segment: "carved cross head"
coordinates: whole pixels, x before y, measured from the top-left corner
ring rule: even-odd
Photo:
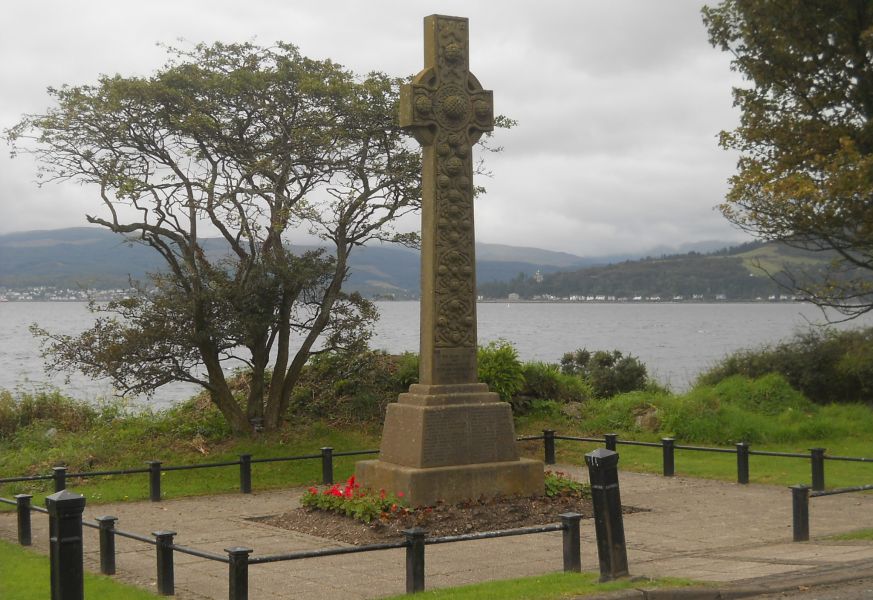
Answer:
[[[400,96],[400,125],[405,128],[424,146],[432,145],[442,133],[451,134],[463,145],[470,146],[478,141],[482,134],[494,128],[492,91],[483,89],[476,77],[469,72],[468,49],[469,45],[468,20],[464,18],[433,15],[425,18],[425,68],[413,78],[412,83],[401,87]]]

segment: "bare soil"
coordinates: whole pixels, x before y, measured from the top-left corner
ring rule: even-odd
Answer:
[[[355,545],[362,545],[404,540],[403,530],[418,527],[424,528],[431,537],[491,531],[549,524],[559,522],[561,513],[576,512],[590,519],[593,513],[590,499],[571,496],[551,497],[521,497],[486,499],[454,505],[442,504],[367,524],[336,513],[316,509],[300,508],[278,515],[256,518],[257,522]],[[625,513],[638,511],[631,507],[622,507]]]

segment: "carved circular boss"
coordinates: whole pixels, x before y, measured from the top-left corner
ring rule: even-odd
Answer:
[[[490,124],[491,108],[488,102],[480,98],[474,100],[462,87],[454,85],[444,85],[431,97],[425,93],[418,94],[415,100],[415,110],[419,117],[435,120],[441,127],[451,130],[459,130],[468,125],[472,117],[483,124]]]

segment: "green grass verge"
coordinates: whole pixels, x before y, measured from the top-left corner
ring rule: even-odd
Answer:
[[[756,456],[750,456],[750,482],[755,483],[790,486],[800,483],[811,484],[811,468],[809,459]],[[736,454],[675,450],[675,475],[729,481],[737,481]],[[751,449],[808,454],[808,448],[825,447],[829,455],[844,456],[873,457],[873,440],[850,438],[804,440],[787,443],[768,443],[752,445]],[[873,463],[825,461],[825,482],[827,488],[845,487],[873,484]],[[617,450],[620,456],[619,469],[647,473],[662,473],[662,450],[657,448],[620,445]],[[519,430],[519,435],[535,435],[545,429],[554,429],[561,435],[588,437],[592,435],[566,421],[539,420],[526,422]],[[558,462],[564,464],[584,464],[584,454],[604,445],[559,440],[556,444]],[[657,442],[661,439],[658,434],[618,431],[619,439]],[[542,460],[542,441],[523,442],[523,452],[525,456]],[[677,444],[734,449],[734,446],[678,441]]]
[[[49,559],[45,556],[0,539],[0,598],[20,600],[43,600],[50,596]],[[117,582],[107,577],[85,572],[84,595],[90,600],[140,600],[153,599],[158,596],[147,591]]]
[[[635,580],[625,579],[600,584],[596,573],[556,573],[547,575],[500,581],[475,584],[464,586],[426,591],[415,595],[416,598],[428,599],[475,600],[490,600],[496,598],[504,600],[544,600],[584,596],[626,589],[672,587],[686,587],[694,583],[679,579]],[[385,600],[401,600],[410,596],[398,595]]]
[[[840,541],[873,541],[873,529],[868,528],[854,531],[842,534],[838,534],[830,537],[828,539]]]
[[[304,428],[253,438],[233,438],[209,445],[208,455],[180,444],[167,443],[160,449],[147,442],[144,449],[133,443],[124,444],[132,456],[97,466],[92,470],[110,470],[145,467],[146,457],[161,461],[165,465],[179,465],[236,461],[241,454],[251,454],[254,459],[319,454],[321,447],[330,446],[337,452],[379,448],[379,438],[374,432],[363,429],[345,430],[317,423]],[[222,467],[164,472],[162,476],[162,498],[168,498],[238,492],[240,483],[238,465]],[[85,495],[90,505],[109,502],[146,500],[149,496],[149,475],[144,474],[103,476],[91,478],[68,478],[67,489]],[[252,464],[253,487],[254,491],[310,485],[321,482],[321,461],[317,459]],[[24,482],[0,486],[0,496],[11,498],[14,494],[25,493],[33,495],[33,506],[44,506],[44,497],[53,492],[52,481],[42,482]],[[0,473],[14,475],[33,472],[33,467],[24,465],[10,452],[0,452]],[[367,456],[334,457],[334,476],[337,481],[347,478],[354,470],[355,462]],[[15,510],[12,506],[0,504],[0,510]],[[50,469],[43,468],[38,473],[44,473]]]

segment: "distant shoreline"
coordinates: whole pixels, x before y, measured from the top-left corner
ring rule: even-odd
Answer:
[[[809,300],[798,298],[794,299],[775,300],[765,299],[716,299],[656,300],[643,299],[639,300],[563,300],[559,299],[543,300],[521,299],[514,300],[502,299],[478,299],[477,304],[578,304],[582,305],[651,304],[687,304],[704,305],[739,304],[813,304]],[[76,303],[87,304],[88,300],[76,298],[34,299],[0,299],[0,304],[5,303],[35,304],[40,303]],[[401,299],[379,298],[371,300],[375,302],[420,302],[420,300],[407,298]],[[110,298],[97,298],[98,302],[110,301]]]

